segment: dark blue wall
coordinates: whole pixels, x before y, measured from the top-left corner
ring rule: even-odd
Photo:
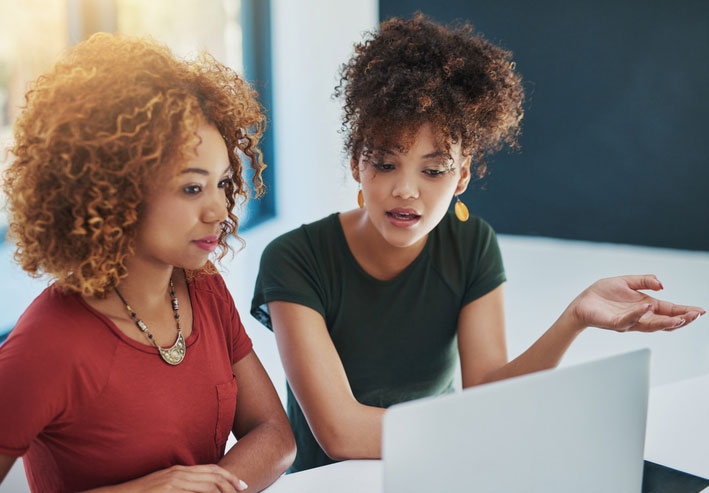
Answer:
[[[501,153],[490,160],[491,176],[471,186],[464,198],[473,212],[488,219],[498,232],[702,250],[709,250],[709,64],[709,1],[598,1],[448,0],[442,3],[420,0],[380,0],[380,18],[408,17],[417,9],[444,23],[459,19],[470,20],[476,29],[513,52],[528,95],[520,153]]]

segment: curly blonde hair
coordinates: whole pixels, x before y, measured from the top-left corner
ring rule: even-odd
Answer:
[[[237,237],[238,219],[232,210],[249,198],[249,185],[243,177],[244,156],[253,172],[252,187],[257,198],[263,192],[262,171],[265,166],[257,145],[265,127],[265,119],[253,88],[230,69],[205,53],[193,61],[178,60],[167,48],[151,40],[99,33],[77,46],[48,73],[38,77],[26,95],[26,106],[15,124],[11,164],[6,171],[3,186],[10,215],[9,235],[17,242],[15,258],[22,268],[35,277],[47,275],[56,280],[56,286],[88,296],[103,296],[126,275],[125,261],[133,252],[146,189],[160,171],[192,157],[199,142],[196,131],[205,120],[217,127],[227,146],[232,173],[225,190],[228,215],[219,237],[218,260],[231,250],[227,242],[229,236]]]

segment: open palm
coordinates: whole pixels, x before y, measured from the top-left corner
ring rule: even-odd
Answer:
[[[638,290],[660,291],[664,287],[654,275],[643,275],[641,276],[626,276],[602,279],[594,283],[577,297],[569,307],[578,321],[585,326],[593,326],[620,332],[631,331],[651,332],[661,330],[673,330],[692,322],[706,311],[699,307],[679,305],[656,299]]]

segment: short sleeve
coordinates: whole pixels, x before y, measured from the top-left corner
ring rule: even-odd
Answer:
[[[222,314],[222,329],[229,344],[229,352],[232,366],[234,364],[251,352],[253,344],[245,329],[233,299],[221,275],[217,274],[211,274],[204,280],[198,278],[194,287],[216,294],[215,301],[216,305],[212,305],[217,313]],[[205,308],[209,309],[209,304]]]
[[[265,326],[272,330],[271,320],[267,304],[274,301],[286,301],[306,306],[326,317],[326,301],[325,290],[322,282],[321,267],[305,229],[302,227],[277,238],[267,246],[262,255],[257,279],[251,306],[251,314]]]
[[[472,257],[468,263],[468,272],[461,307],[477,299],[490,292],[505,282],[506,278],[501,253],[494,230],[486,221],[479,219],[478,226],[473,238],[473,246],[471,250]]]
[[[53,312],[43,303],[35,300],[22,316],[8,338],[0,347],[0,431],[0,453],[11,456],[23,456],[32,442],[44,429],[64,412],[71,401],[74,389],[71,372],[67,362],[70,358],[71,348],[66,347],[67,341],[54,336],[54,331],[46,329],[47,318],[43,312]],[[45,292],[40,298],[46,298]]]
[[[240,316],[232,300],[231,305],[231,328],[232,332],[231,343],[231,363],[234,364],[251,352],[252,348],[252,342],[245,329],[241,321]]]

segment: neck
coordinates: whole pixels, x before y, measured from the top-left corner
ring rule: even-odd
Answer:
[[[122,279],[117,287],[123,297],[130,303],[137,303],[140,299],[140,304],[147,308],[159,305],[164,305],[166,297],[168,297],[169,289],[169,282],[174,270],[173,266],[167,265],[156,265],[141,261],[134,257],[127,260],[126,264],[128,275]]]
[[[366,270],[375,277],[384,280],[392,279],[412,263],[422,251],[426,243],[427,235],[414,244],[404,247],[394,247],[385,240],[372,224],[365,209],[356,223],[357,236],[360,240],[358,244],[358,249]]]

